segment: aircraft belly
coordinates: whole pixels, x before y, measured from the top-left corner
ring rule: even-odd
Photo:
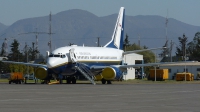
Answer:
[[[65,76],[68,75],[72,75],[76,73],[75,66],[74,64],[67,64],[69,65],[64,65],[53,68],[50,69],[52,69],[54,73],[59,75],[60,74]],[[107,63],[103,62],[78,62],[80,63],[84,63],[87,67],[89,70],[90,66],[95,66],[93,65],[100,66],[107,66],[120,64],[120,61],[116,61],[114,62],[105,62]],[[97,74],[101,73],[102,69],[98,69],[100,70],[91,70],[91,72],[95,75],[99,75]]]
[[[51,69],[57,74],[66,75],[72,75],[76,72],[74,71],[76,70],[72,69],[74,65],[63,65],[65,66],[61,66],[54,68]]]

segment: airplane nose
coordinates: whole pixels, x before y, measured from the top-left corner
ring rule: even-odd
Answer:
[[[54,59],[49,59],[48,58],[47,63],[48,68],[52,68],[52,67],[56,66],[56,62],[55,64],[56,60]]]

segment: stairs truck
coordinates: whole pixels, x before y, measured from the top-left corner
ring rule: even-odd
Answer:
[[[24,82],[24,80],[23,73],[19,72],[13,72],[15,73],[11,73],[9,79],[8,77],[9,83],[9,84],[13,83],[18,84],[20,84]]]

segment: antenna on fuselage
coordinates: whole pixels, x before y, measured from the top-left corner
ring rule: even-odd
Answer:
[[[97,37],[98,41],[97,43],[97,47],[100,47],[100,37]]]

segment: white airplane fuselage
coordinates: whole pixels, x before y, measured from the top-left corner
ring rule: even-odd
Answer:
[[[49,56],[47,60],[47,64],[48,68],[53,70],[56,74],[69,75],[75,74],[74,73],[73,67],[76,66],[73,64],[72,57],[70,57],[70,50],[73,49],[74,49],[73,55],[75,59],[76,62],[87,64],[88,67],[96,65],[99,66],[104,66],[117,65],[121,64],[123,56],[122,58],[122,56],[123,50],[115,49],[116,48],[100,47],[91,47],[73,46],[68,46],[64,47],[61,47],[53,51]]]

